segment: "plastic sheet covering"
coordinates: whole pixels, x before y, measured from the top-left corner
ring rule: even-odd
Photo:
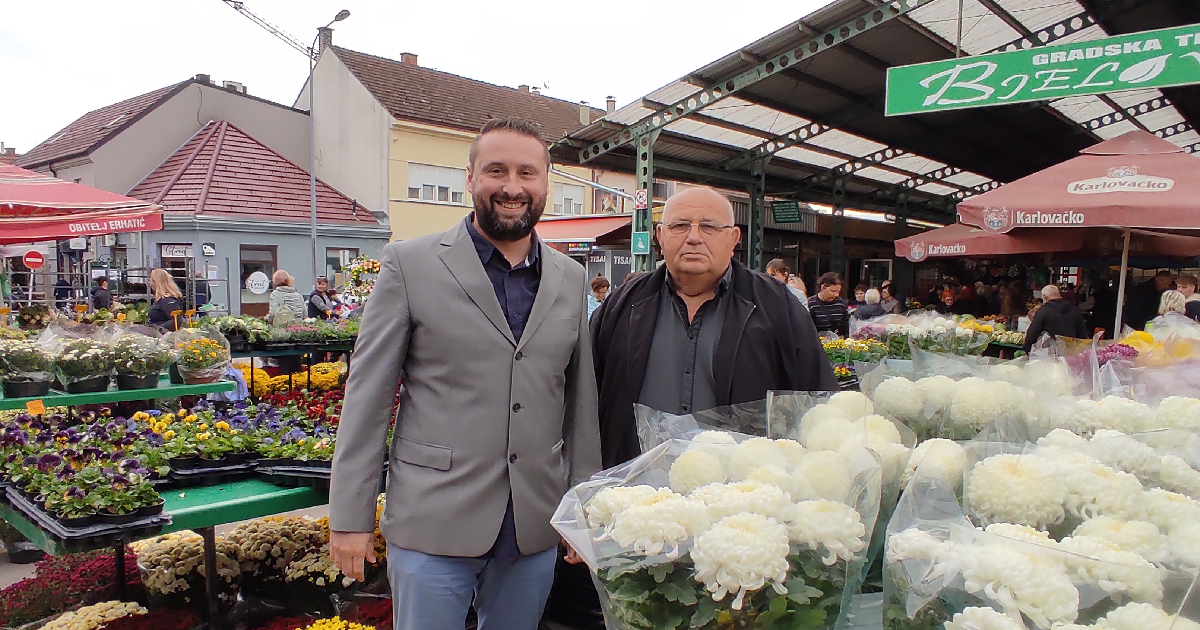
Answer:
[[[656,410],[636,403],[634,413],[642,452],[646,452],[671,439],[691,439],[701,432],[711,430],[732,432],[755,436],[772,437],[767,430],[766,401],[757,401],[743,404],[715,408],[687,415],[676,415]]]
[[[797,444],[716,431],[698,434],[693,441],[670,439],[621,466],[602,472],[571,490],[562,501],[551,522],[588,565],[599,592],[607,626],[614,630],[682,628],[845,628],[846,604],[857,589],[878,508],[881,470],[876,456],[865,448],[848,448],[842,453],[806,449]]]
[[[104,327],[67,321],[59,321],[49,326],[39,334],[38,343],[54,356],[56,378],[63,386],[69,386],[75,383],[100,378],[107,378],[113,371],[112,331]]]
[[[212,382],[224,375],[231,366],[228,340],[215,328],[191,328],[169,333],[165,336],[180,353],[180,359],[177,364],[180,375],[184,378],[185,382],[198,383]],[[220,349],[216,351],[217,357],[224,356],[223,361],[204,367],[196,368],[184,365],[184,354],[186,345],[190,342],[209,338],[217,343]]]
[[[1195,591],[1199,541],[1193,518],[1200,513],[1200,502],[1162,490],[1149,476],[1144,486],[1126,467],[1148,472],[1167,455],[1184,454],[1195,464],[1194,439],[1181,434],[1103,435],[1088,440],[1060,429],[1035,445],[1007,443],[978,439],[968,444],[962,479],[946,475],[945,461],[924,460],[917,468],[889,524],[885,571],[885,628],[896,630],[947,628],[1168,628],[1177,613],[1183,617],[1173,628],[1192,628],[1200,608]],[[1169,450],[1155,451],[1151,444],[1174,444]]]

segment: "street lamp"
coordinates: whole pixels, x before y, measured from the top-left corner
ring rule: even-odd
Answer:
[[[318,57],[317,44],[322,32],[335,22],[339,22],[351,16],[349,10],[343,9],[337,13],[335,17],[323,27],[319,28],[310,50],[310,68],[308,84],[309,92],[310,140],[310,160],[309,164],[310,178],[310,217],[312,260],[312,277],[314,284],[318,274],[317,225],[317,203],[315,170],[316,166],[316,131],[314,105],[315,81],[315,65]]]

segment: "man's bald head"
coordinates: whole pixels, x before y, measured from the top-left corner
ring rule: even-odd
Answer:
[[[724,210],[727,215],[727,220],[722,224],[731,225],[735,222],[734,211],[731,202],[722,194],[709,187],[697,187],[684,190],[671,197],[666,203],[662,217],[663,223],[670,223],[681,208],[702,208],[716,210]]]

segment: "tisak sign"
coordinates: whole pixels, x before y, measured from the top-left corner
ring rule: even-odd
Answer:
[[[1080,42],[888,68],[885,112],[887,116],[1028,102],[1075,96],[1200,83],[1200,24]]]

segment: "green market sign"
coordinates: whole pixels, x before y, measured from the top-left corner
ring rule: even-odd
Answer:
[[[1080,42],[888,68],[885,112],[888,116],[1029,102],[1075,96],[1200,83],[1200,24]]]

